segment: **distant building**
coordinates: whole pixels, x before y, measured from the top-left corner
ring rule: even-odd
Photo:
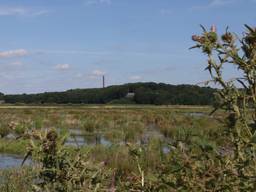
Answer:
[[[5,102],[5,100],[0,100],[0,104],[4,104]]]
[[[135,93],[133,92],[128,92],[126,96],[126,98],[132,99],[133,97],[134,99]]]

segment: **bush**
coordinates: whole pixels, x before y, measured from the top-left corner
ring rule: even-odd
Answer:
[[[0,123],[0,136],[3,137],[7,136],[10,132],[10,130],[8,126],[9,125],[4,122],[2,120]]]

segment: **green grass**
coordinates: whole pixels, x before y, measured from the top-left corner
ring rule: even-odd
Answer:
[[[58,130],[61,135],[72,129],[80,129],[82,134],[94,136],[98,134],[113,143],[111,146],[95,145],[80,147],[79,151],[83,154],[87,154],[88,160],[94,164],[103,164],[120,179],[117,183],[124,185],[123,181],[131,177],[131,173],[138,175],[140,174],[137,163],[139,162],[145,173],[146,177],[151,178],[152,175],[156,175],[164,162],[169,161],[169,155],[164,153],[163,148],[168,146],[174,142],[183,142],[189,144],[189,147],[198,146],[197,149],[206,150],[218,150],[219,147],[224,146],[228,143],[227,137],[222,134],[225,127],[222,122],[224,117],[222,110],[218,112],[212,117],[206,116],[194,116],[189,113],[203,113],[208,114],[212,109],[208,107],[174,106],[119,106],[55,106],[51,107],[25,106],[0,106],[0,121],[5,129],[10,133],[14,133],[20,135],[24,132],[34,129],[39,130],[54,128]],[[29,177],[32,175],[21,168],[17,170],[1,170],[0,177],[4,177],[6,181],[10,181],[10,186],[5,183],[0,185],[0,189],[7,190],[6,186],[12,189],[22,188],[27,190],[25,184],[24,187],[17,177]],[[25,155],[29,141],[23,138],[15,140],[0,138],[0,152],[5,153]],[[131,153],[131,149],[140,149],[140,154],[137,162]],[[69,153],[74,154],[79,150],[75,147],[67,146],[66,148]],[[27,179],[23,183],[30,182],[31,185],[32,180]],[[13,183],[17,180],[17,184]]]
[[[29,144],[29,141],[27,140],[14,140],[0,139],[0,151],[1,153],[16,154],[24,155],[26,153],[28,144]]]
[[[202,112],[207,114],[211,111],[211,107],[189,106],[140,106],[136,105],[132,106],[93,105],[85,106],[0,106],[0,115],[1,129],[5,132],[10,133],[21,134],[32,129],[56,128],[61,130],[80,129],[83,134],[92,135],[99,134],[114,144],[126,143],[127,142],[136,144],[146,137],[161,134],[167,138],[166,140],[179,139],[194,138],[201,138],[205,141],[219,137],[223,126],[218,119],[222,112],[217,113],[214,118],[208,116],[196,117],[188,115],[188,113],[195,112]],[[9,140],[1,138],[0,141],[0,152],[24,154],[26,150],[27,141],[23,140]],[[214,143],[222,144],[221,138]]]

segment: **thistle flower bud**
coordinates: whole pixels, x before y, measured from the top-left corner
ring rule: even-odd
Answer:
[[[56,140],[58,135],[57,134],[54,130],[52,130],[48,132],[46,136],[46,138],[50,141],[55,141]]]
[[[246,43],[247,43],[252,46],[255,46],[256,44],[256,34],[255,36],[253,35],[249,35],[246,37],[245,38]]]
[[[195,35],[193,35],[192,38],[193,41],[199,41],[200,37],[201,36]]]
[[[192,38],[192,40],[198,42],[202,44],[205,42],[205,37],[196,35],[193,35]]]
[[[212,25],[211,28],[211,32],[215,32],[215,34],[217,30],[215,25]]]
[[[216,43],[218,39],[218,37],[216,33],[211,31],[212,32],[207,33],[207,36],[208,40],[212,43]]]
[[[227,43],[231,43],[233,40],[233,35],[229,32],[228,32],[223,35],[221,36],[223,37],[221,37],[223,41]]]

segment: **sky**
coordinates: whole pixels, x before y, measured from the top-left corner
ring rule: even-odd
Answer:
[[[4,0],[0,0],[0,91],[6,94],[46,92],[51,91],[61,91],[78,88],[102,87],[101,79],[104,74],[107,85],[121,84],[131,82],[160,82],[172,84],[196,84],[209,79],[208,73],[204,71],[206,63],[206,57],[197,50],[188,50],[194,44],[191,39],[192,34],[201,34],[200,24],[209,27],[214,23],[217,27],[219,33],[223,32],[227,26],[241,36],[245,24],[256,26],[256,0],[141,0]],[[231,69],[226,73],[230,76],[236,74],[235,69]]]

